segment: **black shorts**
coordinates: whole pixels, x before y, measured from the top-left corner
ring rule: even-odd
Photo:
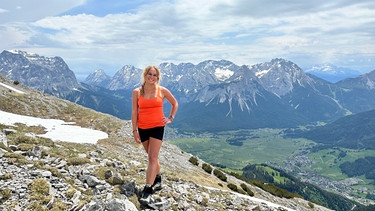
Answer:
[[[162,127],[157,127],[146,129],[137,128],[140,136],[141,142],[144,142],[148,140],[152,137],[153,138],[158,139],[162,141],[163,140],[164,130],[164,126],[160,126]]]

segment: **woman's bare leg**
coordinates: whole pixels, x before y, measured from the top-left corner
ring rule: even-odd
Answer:
[[[148,167],[146,173],[146,184],[148,184],[152,185],[154,182],[156,175],[160,173],[160,167],[159,158],[158,160],[160,150],[162,145],[162,141],[151,137],[148,141],[143,142],[143,145],[148,155]]]

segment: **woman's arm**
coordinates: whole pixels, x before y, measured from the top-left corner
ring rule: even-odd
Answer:
[[[178,108],[178,103],[174,96],[173,95],[167,88],[163,87],[162,89],[162,93],[164,97],[168,100],[172,107],[171,108],[170,114],[168,118],[172,121],[173,121],[175,115],[176,115]]]
[[[139,89],[135,89],[132,93],[132,112],[131,116],[132,124],[132,131],[134,138],[137,143],[141,143],[140,138],[138,132],[138,103]]]

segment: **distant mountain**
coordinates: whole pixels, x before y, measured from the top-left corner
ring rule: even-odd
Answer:
[[[358,71],[352,69],[341,67],[336,66],[332,64],[320,64],[322,65],[317,65],[306,68],[305,72],[319,77],[327,81],[334,83],[347,78],[354,78],[362,74]]]
[[[82,82],[84,83],[96,86],[102,87],[106,87],[111,81],[111,77],[107,75],[104,71],[105,70],[100,69],[88,75],[84,81]]]
[[[60,96],[80,86],[75,76],[74,72],[70,70],[66,63],[59,57],[46,57],[21,51],[3,51],[0,55],[0,73],[12,80],[16,81],[33,88],[58,96]]]
[[[116,73],[111,80],[111,82],[106,86],[104,87],[110,90],[122,90],[120,89],[132,90],[136,87],[140,86],[141,80],[141,74],[143,70],[130,65],[126,65],[123,67],[118,71]]]
[[[370,72],[359,76],[354,78],[345,79],[336,83],[337,86],[342,89],[337,91],[335,93],[336,98],[340,100],[341,104],[349,110],[354,113],[371,110],[374,109],[375,99],[375,70]]]
[[[294,63],[281,59],[275,59],[270,62],[249,66],[238,66],[229,61],[223,60],[218,61],[208,60],[195,65],[191,63],[183,63],[176,65],[172,63],[160,63],[160,68],[163,73],[162,84],[170,89],[178,99],[181,105],[179,112],[174,125],[185,130],[223,130],[241,128],[280,127],[291,127],[313,121],[334,119],[344,115],[348,112],[341,107],[332,96],[320,93],[318,85],[313,78],[307,75]],[[133,89],[140,85],[140,74],[142,70],[131,66],[124,66],[112,79],[111,83],[104,88],[115,90],[120,88]],[[197,118],[201,120],[196,122]]]
[[[370,72],[359,76],[355,78],[349,78],[341,81],[337,83],[339,86],[347,89],[350,88],[350,89],[354,88],[362,90],[375,90],[375,70],[374,70]]]
[[[311,130],[307,131],[295,131],[287,136],[292,137],[300,137],[307,138],[316,142],[321,143],[329,147],[340,147],[359,150],[363,149],[370,150],[375,150],[375,135],[374,131],[375,125],[375,110],[369,110],[371,111],[362,112],[344,117],[324,126],[317,127]]]
[[[224,81],[216,82],[212,74],[223,61],[213,61],[203,62],[197,65],[205,67],[201,72],[211,72],[204,80],[199,76],[199,80],[212,83],[199,89],[195,87],[196,92],[193,92],[183,86],[183,98],[191,102],[180,109],[180,113],[184,119],[178,122],[178,127],[187,128],[190,126],[206,129],[209,125],[210,130],[221,130],[243,128],[252,128],[271,127],[276,128],[291,127],[309,122],[318,120],[325,121],[343,116],[347,111],[339,105],[331,95],[319,92],[319,88],[313,79],[304,73],[298,66],[291,62],[283,59],[273,59],[273,61],[251,66],[246,66],[238,67],[232,64],[233,75]],[[190,86],[197,81],[192,79],[193,83],[189,83]],[[194,74],[189,75],[191,78]],[[200,118],[199,122],[195,121]]]
[[[173,126],[184,131],[215,131],[247,128],[288,128],[319,121],[330,122],[349,114],[375,109],[375,90],[371,87],[375,82],[374,74],[366,74],[350,80],[344,80],[334,84],[305,72],[293,62],[277,58],[268,62],[252,65],[239,66],[227,60],[206,60],[195,65],[191,63],[181,63],[176,65],[172,63],[163,63],[159,65],[162,72],[162,85],[170,89],[179,102],[180,107]],[[102,70],[98,70],[88,76],[84,83],[77,82],[74,75],[60,57],[50,58],[18,51],[4,51],[0,56],[0,71],[12,80],[18,80],[22,83],[37,89],[60,97],[87,107],[125,119],[130,119],[131,103],[131,93],[134,88],[140,86],[142,69],[127,65],[123,66],[113,77],[109,77]],[[51,85],[45,87],[46,82]]]
[[[122,119],[130,119],[129,117],[131,114],[131,107],[126,105],[131,105],[131,98],[127,96],[131,96],[131,91],[125,90],[110,90],[100,87],[81,83],[80,88],[72,90],[70,93],[65,94],[63,98],[70,101],[98,111],[112,115]]]

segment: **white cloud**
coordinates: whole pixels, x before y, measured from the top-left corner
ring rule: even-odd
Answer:
[[[0,12],[2,10],[8,11],[5,13],[0,13],[0,24],[8,22],[16,22],[33,21],[49,16],[57,15],[63,12],[80,5],[86,1],[84,0],[66,0],[62,1],[58,0],[27,0],[29,1],[21,0],[16,0],[8,1],[2,0]]]
[[[7,10],[0,8],[0,13],[4,13],[9,12]]]

